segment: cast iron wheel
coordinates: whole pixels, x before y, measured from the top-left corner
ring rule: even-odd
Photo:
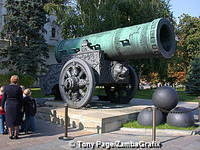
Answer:
[[[68,105],[69,107],[74,108],[80,108],[86,105],[90,100],[92,98],[93,92],[95,88],[95,80],[93,71],[91,67],[84,61],[78,58],[74,58],[66,62],[66,63],[62,69],[59,80],[59,87],[62,98]]]
[[[129,67],[129,83],[127,84],[119,85],[113,84],[115,85],[108,85],[104,86],[105,92],[108,97],[108,100],[112,102],[112,103],[123,104],[129,103],[129,102],[133,97],[134,96],[136,91],[138,87],[138,78],[136,73],[134,69],[130,66]]]

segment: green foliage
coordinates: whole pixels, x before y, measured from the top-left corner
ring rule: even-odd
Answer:
[[[13,75],[18,75],[20,80],[19,83],[21,85],[22,85],[26,87],[30,87],[34,84],[35,80],[32,76],[28,75],[26,75],[19,73],[10,73],[6,74],[0,74],[0,86],[8,85],[10,82],[10,77]]]
[[[152,79],[149,75],[152,73],[158,73],[159,76],[158,77],[159,82],[166,81],[167,81],[168,75],[168,64],[171,60],[172,59],[167,59],[167,60],[164,58],[151,58],[147,59],[143,59],[137,60],[133,60],[131,63],[136,69],[139,74],[140,77],[144,77],[143,76],[150,82],[153,83]]]
[[[193,126],[189,127],[181,127],[171,126],[165,123],[165,124],[158,125],[156,128],[159,129],[170,129],[185,130],[193,130],[197,128],[198,127]],[[126,123],[122,125],[123,127],[130,128],[152,128],[152,126],[145,126],[141,125],[136,121],[133,121]]]
[[[171,18],[171,14],[169,10],[169,1],[161,0],[142,0],[144,1],[138,0],[102,0],[68,0],[64,2],[63,0],[51,0],[45,5],[45,9],[48,13],[57,15],[57,23],[62,26],[62,31],[63,37],[68,38],[72,38],[90,34],[98,32],[101,32],[121,27],[133,25],[151,21],[156,18],[162,17],[166,17]]]
[[[43,71],[45,67],[46,58],[48,58],[48,47],[46,43],[42,34],[44,31],[43,27],[47,20],[46,17],[46,13],[43,8],[43,7],[47,0],[37,0],[33,1],[21,0],[20,1],[16,0],[7,0],[5,6],[7,10],[6,22],[3,29],[2,37],[9,40],[9,46],[4,49],[0,50],[0,56],[5,57],[1,61],[1,67],[9,69],[9,71],[19,72],[24,74],[28,74],[34,76],[39,72]]]
[[[196,58],[192,61],[191,65],[191,69],[188,76],[186,86],[189,91],[194,94],[199,95],[200,95],[200,57],[197,58]]]
[[[177,47],[177,55],[175,58],[177,59],[173,67],[176,69],[184,71],[185,71],[187,74],[190,67],[191,61],[196,57],[200,57],[200,18],[196,17],[193,17],[186,14],[183,14],[180,18],[179,24],[177,26],[177,36],[178,40]]]
[[[94,33],[101,32],[114,29],[143,23],[151,21],[156,18],[162,17],[167,18],[172,21],[172,14],[170,10],[169,0],[122,0],[68,0],[63,3],[63,0],[50,0],[50,2],[45,5],[45,9],[48,13],[57,15],[57,23],[62,27],[62,33],[64,38],[73,38],[82,36]],[[142,60],[136,60],[131,63],[135,66],[138,72],[142,75],[147,75],[152,72],[158,72],[162,81],[167,77],[167,67],[168,69],[167,61],[163,59],[144,59]]]
[[[176,76],[175,80],[183,83],[186,81],[186,77],[189,73],[189,71],[191,67],[191,61],[196,57],[200,57],[200,27],[199,29],[200,23],[200,18],[190,16],[186,14],[184,14],[179,17],[180,20],[176,27],[177,44],[177,48],[175,56],[174,56],[168,64],[168,73],[172,75],[172,77],[175,77]],[[179,74],[182,73],[183,77],[177,76],[175,75],[179,73]]]
[[[179,17],[180,21],[179,22],[176,26],[176,30],[177,42],[177,48],[175,56],[171,58],[171,59],[168,63],[168,74],[170,74],[172,78],[175,77],[174,80],[177,80],[175,81],[183,84],[186,80],[186,75],[189,74],[189,71],[191,67],[191,61],[196,57],[200,57],[200,27],[199,29],[200,23],[200,18],[190,16],[186,14],[184,14]],[[177,74],[181,74],[184,76],[177,76]]]

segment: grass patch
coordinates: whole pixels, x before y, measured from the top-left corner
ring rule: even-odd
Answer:
[[[166,124],[162,124],[155,127],[158,129],[169,129],[184,130],[193,130],[197,128],[196,126],[186,127],[179,127],[171,126],[165,123]],[[145,126],[141,125],[136,121],[131,121],[133,122],[129,122],[122,125],[123,127],[130,128],[152,128],[152,126]]]
[[[52,95],[47,95],[49,96],[45,95],[44,94],[41,90],[41,88],[31,88],[32,93],[32,97],[36,98],[40,98],[44,97],[48,98],[49,97],[55,97]],[[104,89],[102,88],[96,88],[94,92],[94,95],[105,95]]]
[[[178,95],[179,95],[179,99],[180,101],[193,102],[199,102],[199,100],[197,98],[198,96],[191,95],[187,93],[186,93],[184,89],[177,89]],[[146,89],[144,90],[139,90],[137,91],[135,96],[134,97],[134,98],[147,99],[151,99],[153,94],[155,90],[156,89]],[[95,95],[106,95],[104,89],[105,88],[96,88],[94,94]]]
[[[43,94],[40,88],[31,88],[32,93],[32,97],[36,98],[40,98],[44,97],[48,98],[49,97],[53,97],[53,95],[51,95],[47,96]]]
[[[95,88],[94,94],[92,94],[96,96],[97,95],[102,95],[100,96],[105,95],[106,95],[104,88],[97,88],[99,87]]]
[[[184,92],[179,91],[181,92],[178,91],[178,93],[180,101],[194,102],[199,102],[198,98],[197,97],[199,96],[191,95],[189,94],[183,91]]]
[[[187,93],[182,89],[177,89],[178,95],[179,95],[179,99],[180,101],[193,102],[198,102],[200,101],[196,98],[199,96],[191,95]],[[155,89],[148,89],[144,90],[138,90],[135,96],[133,97],[137,98],[146,99],[151,99]]]
[[[177,90],[179,95],[180,101],[194,102],[198,102],[197,96],[191,95],[190,95],[181,89],[179,90]],[[152,95],[155,89],[146,89],[144,90],[139,90],[137,91],[135,96],[133,97],[137,98],[146,99],[151,99],[152,97]],[[31,88],[32,92],[32,96],[36,98],[45,97],[53,97],[53,95],[51,95],[47,96],[43,94],[40,88]],[[104,89],[105,88],[99,88],[97,87],[94,92],[94,95],[106,95]]]
[[[154,91],[154,89],[147,89],[143,90],[139,90],[137,91],[135,96],[133,97],[137,98],[146,99],[151,99]]]

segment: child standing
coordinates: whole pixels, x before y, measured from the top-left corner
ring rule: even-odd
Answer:
[[[5,112],[2,107],[1,104],[2,106],[3,92],[3,87],[0,87],[0,134],[5,134]]]
[[[35,98],[34,100],[31,96],[31,90],[29,89],[25,89],[23,95],[24,93],[24,100],[23,98],[24,105],[25,121],[25,133],[28,133],[29,131],[34,132],[35,130],[35,119],[36,109],[36,105]]]

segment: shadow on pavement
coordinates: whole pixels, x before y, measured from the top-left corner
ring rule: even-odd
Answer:
[[[177,136],[179,137],[175,137],[161,142],[161,144],[171,141],[181,138],[185,137],[186,136]]]
[[[20,139],[25,138],[31,138],[45,136],[51,136],[58,135],[64,133],[64,129],[62,127],[58,127],[58,126],[51,123],[46,122],[38,119],[36,119],[36,131],[34,133],[30,134],[28,134],[20,133]]]
[[[57,137],[64,135],[64,128],[60,126],[56,125],[52,123],[47,122],[42,120],[37,119],[36,122],[36,126],[37,124],[36,130],[35,132],[31,134],[27,134],[21,133],[20,134],[19,138],[21,139],[32,138],[54,136],[59,136]],[[68,128],[68,132],[71,137],[70,133],[71,134],[73,134],[74,138],[92,135],[94,135],[94,133],[85,132],[85,135],[83,130],[83,133],[82,130],[81,130],[77,128]]]

